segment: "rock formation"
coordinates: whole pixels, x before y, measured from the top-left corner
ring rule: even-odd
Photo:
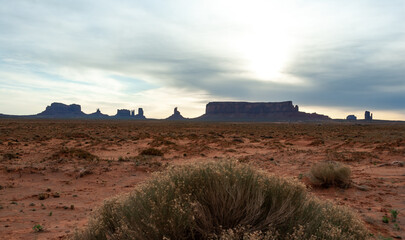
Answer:
[[[278,121],[290,122],[299,121],[314,121],[331,120],[328,116],[312,113],[300,112],[297,105],[293,105],[292,101],[284,102],[211,102],[207,104],[205,114],[197,118],[189,119],[182,116],[176,106],[172,115],[165,120],[183,120],[206,121],[261,121],[265,122]],[[60,103],[53,103],[45,108],[46,110],[36,115],[19,116],[9,115],[4,115],[0,114],[0,118],[58,118],[105,119],[116,119],[139,120],[148,120],[145,116],[142,108],[138,108],[138,115],[134,110],[122,109],[118,109],[116,115],[110,116],[101,113],[99,109],[95,112],[91,114],[86,114],[81,111],[81,106],[76,104],[67,105]],[[372,113],[366,112],[367,119],[372,119]]]
[[[138,114],[134,115],[134,119],[140,119],[138,120],[146,119],[146,116],[145,118],[143,108],[138,108]]]
[[[123,119],[135,119],[139,120],[146,119],[145,115],[144,117],[144,112],[142,108],[138,108],[138,114],[135,114],[135,110],[122,109],[118,109],[117,112],[117,113],[114,117],[114,118]]]
[[[81,106],[76,104],[67,105],[62,103],[56,103],[56,102],[51,104],[51,105],[46,107],[45,111],[42,112],[36,115],[39,117],[50,118],[77,118],[84,117],[87,115],[81,111]]]
[[[327,116],[314,113],[311,114],[299,111],[298,105],[294,106],[291,101],[286,101],[284,102],[253,102],[255,103],[247,102],[211,102],[207,104],[205,114],[198,118],[198,120],[221,121],[309,121],[327,120],[331,119]]]
[[[353,120],[357,120],[357,117],[354,115],[348,115],[346,118],[346,120],[353,121]]]
[[[116,113],[115,117],[120,118],[129,118],[130,116],[130,110],[126,109],[117,109],[117,115]]]
[[[174,108],[174,113],[169,117],[165,120],[185,120],[187,119],[183,117],[177,109],[177,107]]]
[[[365,111],[365,120],[368,121],[372,121],[373,119],[373,115],[371,112],[371,115],[369,111]]]
[[[92,118],[101,119],[108,118],[110,117],[106,114],[101,113],[100,109],[97,109],[97,111],[93,113],[87,115],[88,118]]]

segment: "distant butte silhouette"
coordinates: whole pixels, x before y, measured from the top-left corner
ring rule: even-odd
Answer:
[[[249,102],[211,102],[207,104],[205,114],[198,118],[199,120],[214,121],[315,121],[330,120],[329,117],[321,114],[300,112],[298,105],[294,106],[291,101],[287,101],[283,102],[257,102],[253,103]]]
[[[95,112],[90,114],[86,114],[81,111],[81,106],[77,104],[68,105],[61,103],[56,103],[56,102],[46,107],[45,111],[42,112],[36,115],[24,116],[15,116],[16,117],[37,118],[73,119],[71,118],[78,119],[135,119],[142,120],[146,119],[142,108],[138,108],[138,114],[135,115],[135,110],[119,109],[117,110],[117,114],[114,116],[110,116],[106,114],[101,113],[100,108]],[[14,117],[14,116],[7,116],[10,117]]]
[[[182,120],[186,120],[177,109],[179,108],[175,107],[174,109],[174,113],[170,116],[167,118],[166,119],[166,120],[177,121]]]
[[[325,115],[313,113],[300,112],[298,105],[293,105],[292,101],[286,101],[282,102],[209,102],[206,106],[205,114],[196,118],[184,118],[176,106],[172,115],[164,120],[208,121],[249,122],[295,122],[328,121],[332,119]],[[135,110],[122,109],[118,109],[116,115],[110,116],[101,112],[99,108],[95,113],[87,114],[81,111],[81,105],[75,104],[67,105],[62,103],[54,102],[41,113],[34,115],[27,115],[23,116],[0,114],[0,118],[28,118],[67,119],[116,119],[139,120],[152,120],[145,117],[143,108],[138,108],[138,114],[135,113]],[[365,117],[365,121],[371,122],[372,118],[372,114],[366,110]],[[340,121],[338,118],[334,121]]]

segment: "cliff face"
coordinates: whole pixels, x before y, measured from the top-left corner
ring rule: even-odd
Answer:
[[[203,120],[220,121],[307,121],[326,120],[331,119],[327,116],[321,115],[314,113],[310,114],[303,112],[299,112],[299,107],[293,105],[292,101],[287,101],[283,102],[260,102],[256,103],[244,102],[211,102],[206,105],[206,113],[197,119]]]

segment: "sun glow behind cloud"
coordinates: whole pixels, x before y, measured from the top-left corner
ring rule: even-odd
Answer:
[[[243,68],[255,79],[265,81],[284,83],[293,83],[296,81],[281,77],[293,50],[294,45],[293,36],[289,33],[292,28],[294,19],[291,10],[291,4],[285,1],[273,1],[255,0],[253,1],[221,1],[220,8],[228,10],[221,16],[227,20],[241,26],[240,32],[229,38],[228,42],[244,63]]]

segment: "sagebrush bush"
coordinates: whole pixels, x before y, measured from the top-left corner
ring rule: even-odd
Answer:
[[[325,162],[320,162],[312,166],[310,172],[309,177],[312,183],[319,186],[326,187],[332,186],[347,187],[350,185],[351,179],[351,171],[349,167],[342,164],[338,162],[332,161],[323,161]]]
[[[323,203],[307,194],[305,186],[295,181],[265,174],[255,170],[247,165],[231,161],[219,163],[207,163],[181,166],[169,169],[166,173],[161,173],[137,188],[131,193],[105,202],[104,206],[100,208],[85,230],[75,234],[74,239],[366,239],[367,233],[360,221],[345,208],[335,206],[328,202]]]
[[[163,156],[163,152],[161,150],[154,148],[148,148],[140,152],[140,155],[157,156]]]

